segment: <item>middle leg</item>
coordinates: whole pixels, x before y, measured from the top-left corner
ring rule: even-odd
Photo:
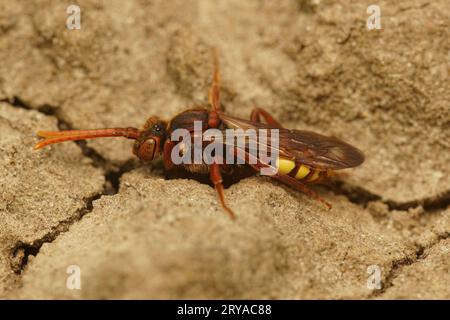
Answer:
[[[213,163],[210,167],[210,178],[214,185],[218,195],[223,208],[229,214],[232,219],[235,219],[235,215],[233,211],[229,208],[225,202],[224,189],[223,184],[223,180],[220,172],[220,168],[219,164],[215,163]]]
[[[220,73],[218,57],[217,49],[213,47],[212,51],[214,68],[213,73],[212,83],[209,90],[209,94],[208,98],[212,109],[209,114],[208,123],[209,127],[213,128],[217,128],[220,124],[220,120],[218,114],[219,111],[221,111],[220,98]]]

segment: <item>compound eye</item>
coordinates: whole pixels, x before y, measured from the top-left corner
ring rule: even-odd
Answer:
[[[144,141],[139,143],[139,141],[136,146],[135,144],[134,152],[141,160],[146,161],[152,161],[154,157],[156,141],[155,140],[150,138]]]

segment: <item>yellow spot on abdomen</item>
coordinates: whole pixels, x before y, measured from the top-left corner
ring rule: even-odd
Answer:
[[[310,171],[311,170],[307,167],[303,165],[301,165],[298,170],[295,176],[296,179],[302,179],[308,175]]]
[[[294,161],[282,158],[278,158],[276,164],[276,165],[278,169],[278,173],[283,174],[289,174],[295,167],[295,163]]]

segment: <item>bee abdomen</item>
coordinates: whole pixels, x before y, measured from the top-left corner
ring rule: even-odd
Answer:
[[[327,171],[315,169],[307,166],[303,164],[299,164],[292,160],[283,158],[278,158],[276,166],[277,164],[278,172],[281,174],[289,175],[293,177],[298,180],[302,180],[308,182],[316,182],[323,179],[328,175]]]

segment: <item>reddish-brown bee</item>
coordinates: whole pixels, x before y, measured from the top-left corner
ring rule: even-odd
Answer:
[[[259,158],[250,161],[249,139],[244,147],[240,149],[244,155],[243,160],[245,165],[234,165],[258,173],[263,168],[271,166],[276,168],[276,173],[271,177],[320,201],[330,208],[331,206],[305,185],[321,182],[335,170],[350,168],[360,165],[364,160],[364,154],[356,148],[334,137],[329,137],[308,131],[285,129],[267,112],[257,107],[252,112],[249,121],[227,115],[221,111],[220,98],[220,81],[217,54],[214,52],[214,68],[213,79],[209,94],[210,108],[204,107],[189,109],[180,113],[169,121],[164,121],[157,117],[150,117],[145,123],[142,129],[130,127],[126,128],[113,128],[85,130],[51,131],[39,131],[38,136],[45,138],[35,145],[36,150],[54,143],[107,137],[123,137],[134,140],[133,153],[142,160],[150,161],[162,155],[165,171],[169,172],[176,169],[182,169],[189,172],[199,174],[208,174],[217,192],[222,206],[233,218],[234,214],[225,201],[222,174],[227,175],[233,174],[233,166],[215,158],[213,162],[194,164],[174,164],[171,158],[172,151],[178,143],[170,138],[172,133],[177,129],[186,129],[194,139],[194,121],[201,121],[201,129],[205,131],[213,127],[220,130],[231,129],[278,129],[279,142],[276,148],[268,140],[265,146],[271,152],[276,151],[277,158],[274,164],[266,162]],[[234,157],[238,153],[237,146],[223,144],[227,152],[234,152]],[[262,117],[266,123],[260,122]]]

